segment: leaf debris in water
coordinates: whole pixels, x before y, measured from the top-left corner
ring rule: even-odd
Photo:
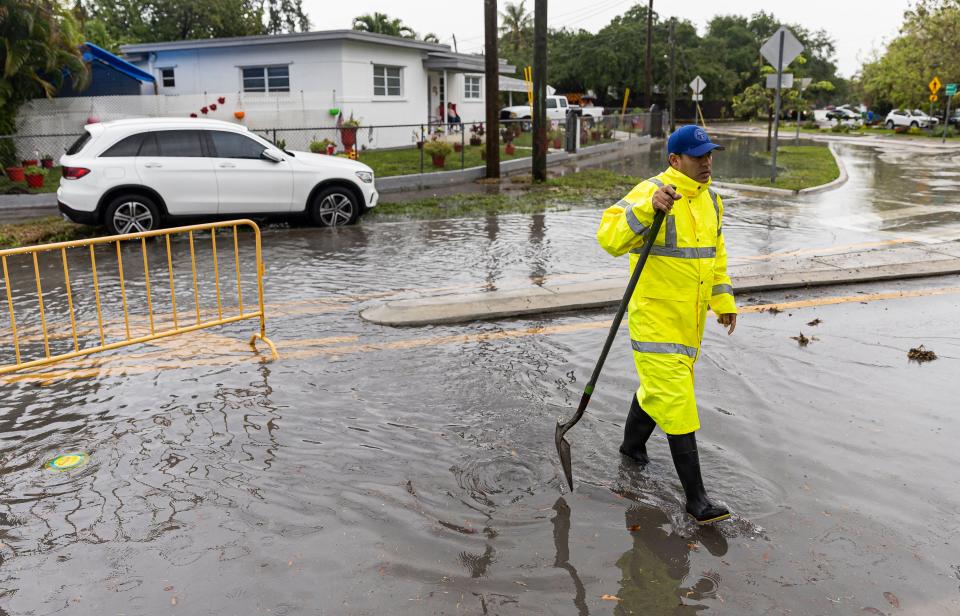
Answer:
[[[926,349],[923,344],[916,348],[911,348],[908,352],[908,359],[920,363],[932,361],[938,358],[932,350]]]
[[[822,319],[816,318],[815,319],[807,323],[807,325],[812,327],[818,325],[822,323]]]
[[[884,597],[892,606],[896,608],[900,608],[900,603],[897,597],[891,592],[888,591],[883,593]]]
[[[795,336],[790,338],[797,341],[800,347],[805,347],[812,341],[819,340],[815,337],[807,337],[801,332],[799,336]]]

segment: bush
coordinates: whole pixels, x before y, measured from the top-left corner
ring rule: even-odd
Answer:
[[[326,138],[321,141],[310,141],[309,148],[312,153],[322,154],[326,153],[329,145],[334,145],[334,142]]]
[[[836,124],[831,127],[831,132],[838,133],[850,133],[850,127],[846,125],[840,124]]]
[[[916,127],[910,127],[907,132],[911,135],[923,135],[924,133],[920,128]]]
[[[24,175],[38,175],[45,176],[48,174],[48,170],[44,168],[39,166],[32,165],[28,166],[24,169]]]
[[[453,147],[448,142],[440,140],[431,140],[424,144],[424,152],[432,157],[445,157],[449,155],[453,152]]]
[[[814,129],[818,128],[817,123],[814,121],[807,121],[802,123],[802,128],[809,129]]]

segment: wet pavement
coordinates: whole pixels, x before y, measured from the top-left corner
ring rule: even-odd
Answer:
[[[269,333],[282,359],[265,364],[244,345],[255,323],[232,325],[4,380],[0,419],[3,500],[0,510],[0,609],[10,614],[841,614],[864,613],[946,615],[960,612],[960,569],[957,429],[960,276],[739,297],[746,308],[734,337],[709,326],[697,375],[701,453],[709,491],[736,511],[735,520],[704,530],[689,523],[662,433],[650,443],[652,464],[642,471],[622,462],[616,451],[635,377],[628,345],[615,344],[586,417],[571,433],[577,491],[566,493],[553,444],[555,418],[571,414],[603,342],[609,310],[453,326],[396,329],[363,322],[357,311],[385,297],[499,289],[570,276],[626,270],[596,246],[593,235],[601,203],[567,211],[446,220],[381,222],[342,229],[268,229],[264,234]],[[957,159],[930,161],[882,149],[838,146],[851,178],[841,191],[803,198],[759,198],[730,194],[725,230],[733,259],[747,263],[786,252],[901,239],[929,243],[960,236],[960,225],[946,213],[960,210]],[[55,452],[89,451],[91,462],[74,471],[55,473],[41,467]],[[30,292],[33,268],[17,266],[11,276],[16,292]],[[923,365],[908,360],[906,352],[922,343],[939,358]],[[652,173],[657,159],[625,161],[633,174]],[[51,287],[44,298],[51,310],[62,309],[62,290]],[[86,325],[96,318],[87,302],[78,317]],[[129,283],[131,305],[142,299],[139,284]],[[87,281],[78,270],[75,286],[81,295]]]

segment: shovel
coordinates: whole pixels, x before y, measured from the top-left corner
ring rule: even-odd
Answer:
[[[588,405],[606,358],[620,325],[652,247],[654,241],[658,234],[664,219],[664,212],[657,210],[651,227],[645,235],[645,240],[638,260],[612,323],[603,348],[589,381],[585,387],[582,397],[576,412],[570,420],[564,423],[562,418],[558,419],[555,434],[555,441],[563,470],[571,491],[573,491],[573,483],[571,453],[570,445],[564,438],[565,434],[575,425],[579,422]]]

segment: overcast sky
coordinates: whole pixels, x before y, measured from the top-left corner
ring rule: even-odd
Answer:
[[[861,3],[848,0],[796,0],[791,2],[762,0],[686,0],[672,2],[654,0],[654,9],[663,19],[673,16],[693,21],[702,35],[708,19],[717,14],[749,15],[761,10],[771,12],[781,20],[802,25],[811,30],[824,29],[834,38],[837,51],[837,62],[841,76],[850,77],[871,54],[874,49],[882,50],[886,43],[897,34],[904,11],[914,3],[910,0],[887,0],[883,2]],[[313,30],[343,29],[352,27],[352,19],[361,14],[379,11],[400,19],[419,33],[433,32],[446,44],[452,45],[455,35],[460,52],[480,52],[483,44],[483,0],[351,0],[343,3],[330,0],[304,0],[304,6],[311,20]],[[595,32],[608,23],[611,18],[626,11],[637,0],[548,0],[548,20],[550,27],[557,28],[564,26],[584,29]],[[532,11],[534,0],[526,0],[525,8]],[[499,0],[501,11],[506,2]]]

